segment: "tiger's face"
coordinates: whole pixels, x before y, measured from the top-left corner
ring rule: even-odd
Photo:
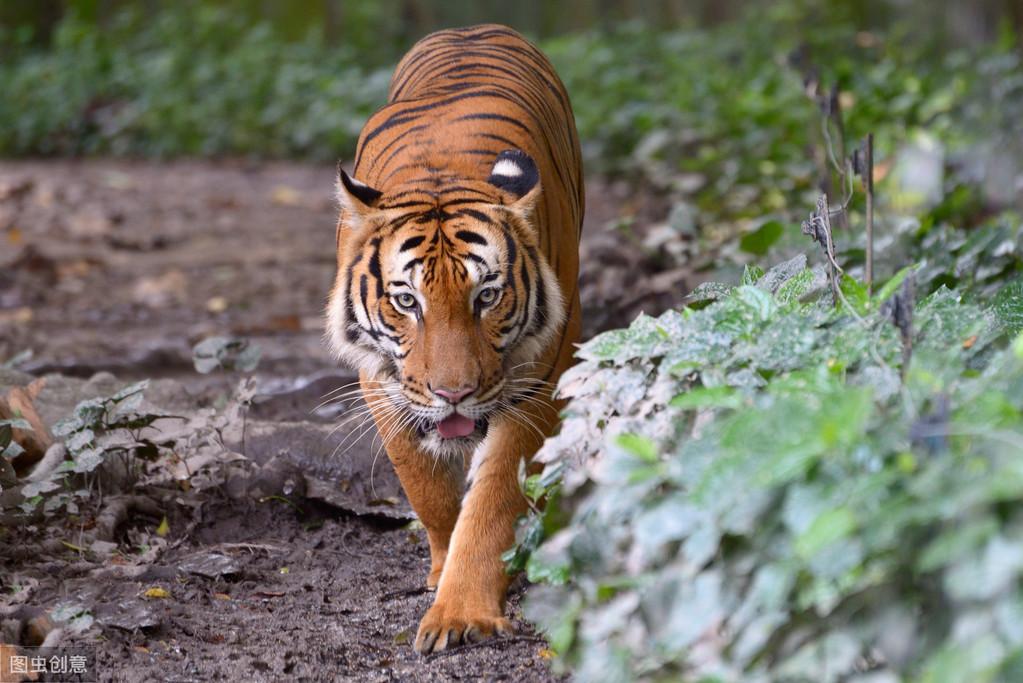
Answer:
[[[340,173],[339,270],[328,308],[328,335],[335,354],[375,379],[368,400],[389,400],[387,426],[383,430],[415,429],[423,448],[437,455],[465,454],[485,437],[490,420],[502,415],[515,420],[516,404],[529,398],[539,387],[534,379],[540,354],[563,321],[565,305],[555,274],[539,250],[531,220],[540,189],[535,165],[524,152],[510,151],[498,155],[488,181],[459,182],[453,191],[424,192],[420,189],[382,193]]]

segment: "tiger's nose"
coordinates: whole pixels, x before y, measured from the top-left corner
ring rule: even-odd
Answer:
[[[470,387],[466,386],[457,390],[453,390],[443,387],[435,387],[430,386],[431,391],[435,394],[441,397],[451,404],[456,404],[466,397],[476,391],[477,387],[475,386]]]

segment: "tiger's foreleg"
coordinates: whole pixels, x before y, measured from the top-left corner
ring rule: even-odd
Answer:
[[[501,554],[513,545],[515,520],[527,510],[527,502],[519,487],[518,478],[519,463],[524,457],[528,463],[553,424],[556,412],[551,409],[545,411],[550,417],[544,419],[535,411],[524,412],[514,419],[505,418],[492,424],[487,438],[475,456],[480,461],[473,464],[475,471],[464,499],[434,603],[420,622],[414,648],[422,653],[445,649],[463,641],[472,642],[494,634],[512,632],[512,624],[504,616],[505,593],[511,580],[501,559]]]
[[[461,463],[437,459],[419,448],[408,431],[400,428],[396,418],[389,408],[390,400],[378,397],[374,399],[367,399],[379,432],[386,438],[384,445],[404,491],[419,519],[427,531],[431,557],[431,568],[426,582],[429,589],[436,589],[444,566],[451,538],[459,513],[464,486],[464,475]],[[374,381],[361,375],[361,384],[365,397],[373,396]]]

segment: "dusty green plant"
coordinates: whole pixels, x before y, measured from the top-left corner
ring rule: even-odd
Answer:
[[[795,681],[880,680],[1014,680],[1023,654],[1023,517],[1018,512],[1023,490],[1023,337],[1011,342],[1023,302],[1018,296],[993,309],[963,302],[958,294],[943,287],[908,307],[910,268],[868,296],[862,283],[842,282],[854,311],[834,306],[826,274],[797,258],[761,274],[751,269],[744,285],[703,289],[713,298],[694,297],[704,306],[637,319],[630,328],[602,334],[579,349],[582,362],[562,378],[562,391],[570,400],[560,434],[548,441],[538,457],[561,468],[559,513],[569,519],[524,562],[531,579],[549,581],[530,596],[526,609],[579,680],[791,680]]]

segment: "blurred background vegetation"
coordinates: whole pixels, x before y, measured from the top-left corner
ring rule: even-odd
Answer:
[[[251,0],[201,1],[48,0],[0,5],[0,156],[75,156],[296,158],[330,162],[351,157],[364,120],[384,102],[392,65],[416,39],[436,28],[485,21],[504,21],[538,41],[553,60],[572,97],[588,172],[623,177],[666,199],[672,236],[700,239],[702,251],[717,253],[738,234],[767,230],[739,245],[755,257],[791,237],[802,248],[799,232],[780,233],[776,224],[801,219],[821,189],[836,195],[823,142],[818,99],[834,91],[843,116],[833,151],[840,158],[867,132],[874,133],[879,183],[890,177],[887,195],[901,209],[927,206],[972,225],[1018,202],[1017,178],[1023,153],[1023,81],[1020,65],[1021,8],[1013,0],[985,0],[969,3],[904,0],[741,2],[734,0],[575,0],[559,3],[303,0],[286,4]],[[863,245],[849,244],[854,260]]]
[[[856,131],[892,114],[900,124],[929,123],[963,101],[971,84],[960,77],[976,52],[1018,45],[1023,12],[1015,0],[982,0],[970,3],[903,0],[744,2],[737,0],[595,0],[498,2],[303,0],[286,3],[246,0],[165,2],[158,0],[43,0],[0,3],[0,80],[5,86],[0,108],[0,155],[253,155],[332,159],[349,155],[365,116],[383,102],[389,68],[416,39],[437,28],[488,21],[505,22],[542,43],[566,80],[592,160],[613,164],[632,150],[643,135],[660,126],[710,127],[712,138],[734,137],[736,127],[769,125],[775,116],[787,133],[803,129],[788,99],[800,95],[799,74],[776,69],[777,61],[791,55],[822,70],[843,88],[869,98],[857,107]]]

